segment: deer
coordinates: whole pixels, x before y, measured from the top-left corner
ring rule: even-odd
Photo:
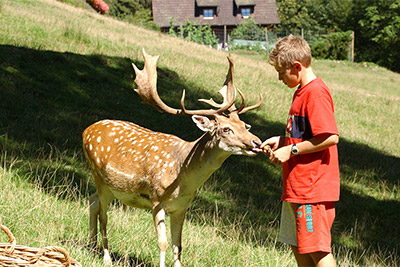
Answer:
[[[185,115],[190,116],[199,129],[205,132],[196,141],[185,141],[175,135],[152,131],[130,122],[115,120],[101,120],[87,127],[82,134],[84,155],[93,175],[97,191],[89,197],[90,229],[90,243],[97,248],[97,227],[99,222],[104,254],[104,262],[108,265],[112,265],[107,236],[107,208],[112,200],[117,199],[125,205],[137,208],[151,210],[156,231],[159,250],[159,266],[164,267],[167,244],[165,217],[167,213],[170,218],[170,226],[174,264],[175,267],[181,266],[181,245],[182,229],[187,208],[193,200],[199,187],[215,172],[230,155],[256,156],[257,152],[253,151],[260,146],[261,142],[259,138],[250,132],[250,126],[239,119],[239,115],[259,107],[263,100],[261,93],[257,104],[246,107],[244,94],[233,85],[234,64],[231,55],[228,56],[229,68],[223,86],[219,92],[223,98],[222,104],[216,102],[211,98],[198,100],[211,106],[211,109],[190,110],[185,108],[185,89],[183,91],[179,109],[171,107],[162,101],[157,92],[157,63],[160,56],[150,56],[143,48],[144,67],[141,71],[133,62],[132,64],[135,74],[136,91],[144,102],[153,106],[159,111],[174,115]],[[236,92],[242,97],[240,108],[235,108]]]

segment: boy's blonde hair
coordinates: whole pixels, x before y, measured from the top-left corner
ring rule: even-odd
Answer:
[[[279,40],[276,44],[270,55],[269,60],[270,64],[276,67],[281,68],[288,68],[292,67],[293,63],[297,61],[301,62],[303,66],[307,67],[311,67],[311,50],[307,42],[302,38],[298,36],[289,35]]]

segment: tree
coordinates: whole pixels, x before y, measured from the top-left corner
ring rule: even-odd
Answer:
[[[280,29],[288,29],[292,30],[296,29],[309,28],[310,24],[310,20],[309,13],[308,9],[310,0],[297,1],[295,0],[277,0],[278,13],[280,20],[280,24],[275,28]]]
[[[308,13],[308,17],[306,19],[309,21],[305,24],[309,25],[310,29],[314,31],[326,32],[334,32],[345,31],[349,30],[347,22],[349,17],[352,11],[353,0],[309,0],[306,4],[306,9]]]
[[[386,0],[382,1],[378,0],[372,0],[367,3],[358,0],[357,3],[360,4],[361,12],[363,15],[358,21],[358,32],[356,32],[356,37],[358,36],[358,40],[356,39],[356,46],[362,60],[372,61],[396,71],[400,72],[400,54],[399,50],[400,44],[400,0]]]
[[[377,63],[390,69],[400,72],[400,54],[399,50],[400,44],[400,0],[290,0],[277,0],[278,8],[278,14],[282,23],[275,28],[278,30],[286,30],[286,33],[298,34],[300,29],[322,32],[324,33],[343,32],[351,30],[355,32],[355,61],[368,61]],[[325,47],[320,44],[319,48]]]

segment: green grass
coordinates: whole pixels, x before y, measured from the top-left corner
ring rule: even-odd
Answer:
[[[193,140],[201,134],[188,118],[160,114],[152,107],[140,104],[140,98],[132,91],[134,75],[130,63],[143,67],[140,50],[143,46],[152,55],[160,54],[158,87],[161,97],[172,106],[178,106],[182,89],[186,89],[188,108],[201,107],[198,98],[218,97],[215,93],[222,85],[228,66],[225,53],[137,27],[52,0],[0,0],[0,215],[2,222],[12,230],[19,244],[40,247],[51,245],[62,245],[84,266],[102,266],[102,256],[88,248],[88,197],[95,189],[81,152],[81,133],[90,124],[104,118],[128,120],[157,131],[172,133],[186,140]],[[337,216],[333,228],[333,250],[339,266],[399,266],[400,215],[399,171],[400,161],[400,126],[398,119],[400,112],[400,75],[384,69],[340,62],[315,60],[313,64],[314,70],[330,87],[335,103],[336,117],[341,136],[339,147],[341,170],[341,199],[337,205]],[[188,211],[183,234],[183,265],[188,266],[294,266],[295,262],[289,248],[277,242],[280,208],[281,176],[279,167],[273,166],[260,154],[256,158],[232,157],[203,185]],[[243,119],[252,125],[253,132],[263,139],[276,134],[282,134],[293,91],[278,81],[276,73],[263,57],[241,52],[233,55],[235,63],[235,83],[246,95],[250,103],[254,103],[260,91],[264,97],[264,104],[257,110],[244,115]],[[125,257],[132,265],[153,266],[158,264],[158,251],[151,213],[130,208],[125,214],[115,202],[109,213],[109,240],[114,259],[122,267]],[[172,266],[172,254],[169,248],[166,262]]]

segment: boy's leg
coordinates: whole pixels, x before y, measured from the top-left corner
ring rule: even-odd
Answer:
[[[293,246],[292,244],[291,248],[296,260],[298,266],[301,267],[305,267],[316,266],[314,261],[310,254],[299,254],[297,246]]]
[[[316,252],[308,254],[299,254],[298,250],[296,246],[291,246],[294,255],[298,266],[301,267],[308,267],[312,266],[321,267],[336,267],[336,263],[331,253],[323,252]]]
[[[316,267],[336,267],[336,262],[332,254],[331,253],[323,252],[315,252],[309,254],[313,261]]]

